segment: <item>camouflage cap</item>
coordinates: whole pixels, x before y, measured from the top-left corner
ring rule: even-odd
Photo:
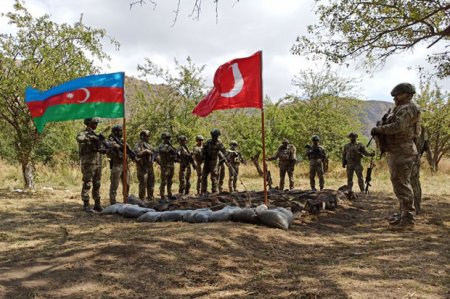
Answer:
[[[196,141],[203,140],[204,140],[204,137],[201,135],[197,135],[196,137]]]
[[[221,134],[220,130],[216,128],[215,128],[211,130],[211,136],[220,136]]]
[[[312,141],[320,141],[320,137],[317,135],[313,135],[311,138]]]
[[[98,124],[100,121],[100,119],[98,118],[87,118],[85,119],[84,120],[84,124],[87,125],[94,123]]]
[[[123,129],[122,125],[117,125],[119,124],[115,125],[112,127],[112,132],[123,131]]]
[[[408,83],[400,83],[393,88],[391,92],[391,95],[395,97],[396,96],[403,93],[411,94],[415,94],[416,92],[415,88],[412,84]]]
[[[358,134],[354,132],[352,132],[348,134],[347,137],[356,137],[357,139],[358,135]]]
[[[235,145],[233,146],[238,146],[238,142],[236,140],[232,140],[230,143],[231,146]]]
[[[180,135],[179,137],[178,135],[178,140],[181,141],[186,141],[187,139],[188,138],[184,135]]]
[[[161,139],[169,139],[171,138],[171,134],[168,132],[163,132],[161,135]]]

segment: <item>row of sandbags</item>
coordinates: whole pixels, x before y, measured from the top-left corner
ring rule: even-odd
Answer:
[[[234,206],[226,206],[220,210],[214,211],[208,208],[192,210],[182,210],[166,211],[160,212],[153,209],[140,207],[136,205],[126,204],[115,204],[105,208],[101,213],[105,215],[112,214],[118,214],[128,218],[136,218],[138,222],[174,222],[179,221],[193,223],[218,222],[223,221],[231,221],[256,224],[261,224],[275,228],[287,229],[292,225],[294,218],[293,213],[287,209],[279,207],[272,209],[268,209],[266,205],[261,205],[255,208],[242,208]]]

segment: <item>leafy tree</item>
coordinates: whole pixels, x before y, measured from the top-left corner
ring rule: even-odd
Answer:
[[[49,14],[37,18],[32,16],[21,1],[17,0],[14,5],[15,10],[4,15],[17,30],[15,34],[0,34],[0,99],[1,103],[0,107],[1,125],[12,134],[15,156],[21,164],[25,187],[33,188],[33,164],[35,157],[35,150],[43,136],[38,135],[27,108],[24,102],[24,92],[27,85],[43,90],[51,88],[68,80],[94,73],[99,70],[94,64],[94,58],[100,61],[110,58],[104,53],[101,42],[106,36],[106,31],[102,29],[94,29],[86,26],[81,19],[73,24],[58,24],[50,20]],[[110,39],[113,44],[118,45],[115,41]]]
[[[422,87],[421,94],[417,97],[417,102],[422,109],[423,107],[422,118],[423,124],[427,131],[430,141],[430,147],[432,159],[432,163],[431,168],[437,171],[440,162],[444,156],[450,154],[450,94],[441,92],[440,87],[436,85],[432,86],[429,82]]]
[[[314,58],[325,57],[329,62],[340,63],[353,60],[357,57],[362,57],[367,66],[380,66],[392,55],[410,50],[420,44],[427,43],[429,50],[438,43],[447,48],[450,37],[450,3],[445,0],[424,1],[410,0],[405,1],[381,0],[362,1],[358,0],[342,0],[334,1],[316,0],[315,12],[319,18],[318,24],[308,26],[309,37],[299,36],[291,49],[292,53],[301,55],[312,54]],[[431,50],[427,60],[435,67],[437,75],[442,78],[450,76],[450,51],[437,49]]]

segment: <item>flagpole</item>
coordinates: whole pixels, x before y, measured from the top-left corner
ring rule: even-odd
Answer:
[[[123,202],[127,204],[128,198],[127,199],[128,186],[127,173],[128,169],[127,168],[127,144],[126,123],[126,98],[125,94],[124,95],[123,114],[123,169],[122,174],[123,198]],[[125,75],[124,77],[124,93],[125,93]]]
[[[262,138],[262,144],[263,174],[264,198],[264,202],[267,207],[268,205],[268,201],[267,186],[266,181],[267,183],[267,168],[266,161],[265,140],[265,120],[264,116],[263,85],[263,63],[262,50],[261,52],[261,65],[260,63],[261,69],[260,79],[261,81],[261,99],[262,103],[261,114]]]

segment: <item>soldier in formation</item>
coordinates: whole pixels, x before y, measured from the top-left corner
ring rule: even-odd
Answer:
[[[110,144],[109,149],[107,153],[108,158],[110,158],[110,167],[111,171],[110,176],[110,184],[109,197],[111,205],[116,203],[117,190],[120,182],[123,184],[123,138],[122,140],[123,133],[123,129],[121,125],[114,125],[108,138],[108,143]],[[126,180],[127,184],[126,189],[127,194],[124,194],[124,198],[128,196],[129,188],[129,184],[130,178],[128,170]],[[126,157],[127,166],[128,164],[128,157]],[[126,169],[129,169],[128,165]]]
[[[319,136],[315,135],[311,137],[312,145],[306,145],[306,156],[310,162],[310,167],[309,171],[310,185],[312,190],[316,191],[315,184],[315,176],[317,175],[319,179],[319,184],[320,190],[323,190],[325,182],[324,178],[324,174],[327,170],[328,166],[328,159],[324,148],[319,144],[320,140]]]
[[[194,147],[192,152],[195,163],[195,168],[197,176],[197,183],[196,188],[197,194],[201,194],[202,168],[202,162],[203,164],[202,157],[202,153],[204,137],[202,135],[198,135],[197,137],[196,135],[196,144]]]
[[[137,156],[136,169],[137,167],[137,175],[139,183],[139,198],[142,200],[146,200],[150,202],[154,201],[154,186],[155,180],[154,173],[153,164],[156,158],[156,151],[149,143],[150,131],[146,130],[140,131],[140,139],[136,144],[134,150]]]
[[[364,156],[373,156],[376,154],[367,152],[365,146],[361,143],[357,142],[358,135],[353,132],[348,135],[350,142],[345,145],[343,149],[342,158],[342,166],[347,169],[347,185],[350,190],[352,190],[353,184],[353,175],[355,172],[358,180],[358,185],[361,192],[364,192],[364,188],[363,167],[361,161]]]
[[[428,135],[424,127],[421,125],[421,132],[419,136],[415,138],[415,143],[418,153],[413,165],[413,168],[411,172],[411,185],[413,190],[414,196],[414,206],[417,215],[421,212],[421,204],[422,192],[420,180],[420,175],[421,157],[425,152],[428,161],[430,165],[432,165],[431,160],[431,151],[430,151]]]
[[[185,194],[185,195],[189,194],[191,185],[190,181],[191,173],[191,164],[196,170],[196,165],[192,154],[187,147],[187,138],[183,135],[179,135],[178,140],[180,145],[177,151],[178,155],[180,159],[179,180],[179,194]]]
[[[418,152],[414,139],[420,136],[420,111],[416,105],[411,101],[416,92],[414,86],[408,83],[400,83],[392,89],[391,94],[394,98],[395,106],[392,112],[387,116],[386,121],[371,129],[371,135],[377,137],[381,152],[386,152],[386,156],[394,192],[399,201],[400,209],[400,213],[396,214],[389,218],[389,224],[404,227],[411,227],[414,223],[414,194],[411,182],[411,175],[414,164],[417,160]]]
[[[211,132],[211,139],[208,140],[203,147],[202,152],[203,167],[202,176],[201,193],[206,195],[208,183],[208,176],[211,175],[211,181],[212,187],[211,189],[212,193],[216,193],[218,188],[218,166],[220,158],[226,157],[226,150],[219,138],[221,134],[220,130],[214,128]]]
[[[106,148],[103,147],[95,131],[99,122],[99,118],[87,118],[83,120],[86,128],[77,135],[76,139],[79,145],[80,162],[83,182],[81,193],[81,198],[83,202],[83,210],[87,212],[102,212],[100,192],[102,169],[102,164],[101,153],[106,153]],[[92,196],[94,200],[94,206],[93,210],[90,208],[89,199],[90,201],[89,192],[92,187]]]
[[[284,190],[284,186],[285,176],[287,172],[289,179],[289,189],[294,189],[294,169],[296,161],[296,148],[294,145],[290,144],[288,139],[283,139],[282,145],[278,149],[276,153],[271,157],[267,159],[268,161],[279,160],[280,176],[279,190]]]
[[[157,154],[159,159],[161,171],[160,196],[163,201],[165,198],[165,190],[167,186],[167,195],[169,199],[174,199],[172,192],[172,187],[174,172],[175,162],[179,162],[179,158],[176,149],[172,145],[170,141],[171,137],[170,133],[166,132],[161,134],[162,143],[159,146]]]
[[[232,140],[230,144],[230,149],[227,150],[227,158],[229,162],[230,162],[228,167],[229,169],[229,180],[228,182],[229,192],[237,191],[237,183],[239,172],[239,167],[241,163],[245,163],[245,161],[242,157],[241,153],[238,150],[238,145],[237,141]]]

